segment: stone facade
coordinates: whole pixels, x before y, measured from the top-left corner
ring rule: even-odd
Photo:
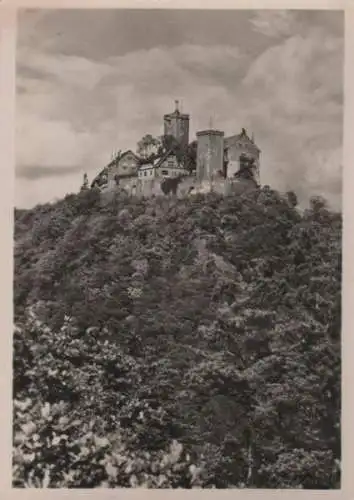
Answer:
[[[176,156],[172,152],[168,152],[168,153],[152,162],[142,165],[139,169],[138,174],[138,178],[143,181],[152,179],[153,178],[177,177],[181,176],[188,175],[188,171],[184,167],[183,165],[179,163]]]
[[[180,113],[178,106],[178,101],[176,101],[176,108],[174,112],[169,114],[164,114],[164,136],[168,135],[172,136],[184,147],[188,146],[189,142],[189,115]]]
[[[195,176],[187,176],[182,178],[178,185],[176,195],[170,193],[170,196],[176,196],[179,198],[183,198],[187,196],[192,196],[196,194],[204,194],[214,192],[223,195],[240,195],[245,192],[250,191],[257,188],[257,184],[254,181],[241,179],[221,178],[212,181],[204,180],[198,181]],[[161,186],[164,179],[160,177],[155,178],[137,179],[129,185],[127,184],[123,189],[127,196],[128,195],[140,197],[165,196]],[[120,185],[113,188],[107,188],[101,191],[106,195],[115,191],[123,192]]]
[[[248,157],[254,159],[256,168],[255,175],[255,179],[259,184],[260,180],[259,162],[260,160],[260,151],[253,141],[247,134],[245,130],[241,134],[232,136],[225,138],[225,155],[227,163],[226,177],[230,178],[234,177],[235,173],[239,171],[240,165],[240,157],[243,153]]]
[[[169,154],[165,156],[167,157],[162,158],[157,167],[159,175],[162,177],[176,177],[181,176],[188,175],[188,171],[184,167],[183,165],[179,163],[175,155],[173,154]]]
[[[212,129],[208,130],[197,132],[197,164],[196,177],[198,181],[206,180],[210,181],[223,175],[224,151],[224,132]]]
[[[114,180],[117,176],[121,178],[135,176],[137,175],[139,164],[139,158],[133,151],[129,150],[119,156],[118,159],[112,161],[108,166],[108,181]]]

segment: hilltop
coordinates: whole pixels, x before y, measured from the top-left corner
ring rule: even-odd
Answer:
[[[200,194],[182,199],[171,197],[134,198],[117,191],[107,202],[96,189],[69,196],[58,202],[15,213],[15,263],[14,294],[15,308],[14,361],[15,455],[14,486],[43,485],[69,487],[122,486],[173,487],[336,488],[340,487],[340,411],[341,215],[328,210],[321,199],[313,199],[308,210],[298,212],[294,193],[283,196],[267,187],[257,188],[238,197]]]

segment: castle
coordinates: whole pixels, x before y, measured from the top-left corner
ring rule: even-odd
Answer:
[[[196,132],[196,139],[190,142],[189,135],[190,115],[180,112],[177,100],[175,101],[175,110],[171,113],[165,114],[163,118],[164,134],[156,150],[149,154],[142,155],[130,150],[118,154],[101,172],[92,182],[91,187],[97,186],[103,191],[109,191],[118,186],[131,194],[145,196],[172,192],[183,195],[200,192],[217,191],[225,194],[242,190],[248,187],[254,187],[260,183],[260,150],[256,145],[253,138],[249,137],[245,129],[239,134],[226,137],[223,131],[211,128]]]

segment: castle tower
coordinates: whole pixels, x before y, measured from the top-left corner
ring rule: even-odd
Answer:
[[[214,178],[220,177],[220,173],[223,172],[224,148],[224,132],[218,130],[211,129],[203,131],[197,132],[197,167],[196,176],[199,181],[206,180],[212,181]]]
[[[164,135],[170,135],[174,137],[184,147],[188,146],[189,142],[189,114],[182,114],[179,110],[179,102],[175,100],[175,111],[172,113],[164,115]]]

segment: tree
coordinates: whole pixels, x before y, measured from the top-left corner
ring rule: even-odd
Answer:
[[[170,150],[173,150],[173,152],[178,149],[179,145],[179,144],[176,138],[172,135],[164,135],[161,137],[161,141],[164,151],[166,152]]]
[[[196,170],[197,158],[197,141],[192,141],[188,146],[185,152],[185,168],[191,173]]]
[[[328,208],[302,213],[284,196],[267,186],[234,197],[208,193],[180,199],[169,195],[146,199],[117,196],[103,207],[99,189],[68,196],[62,201],[15,214],[15,241],[14,426],[14,482],[19,486],[48,480],[46,469],[50,467],[50,486],[74,487],[113,486],[191,487],[192,464],[204,470],[200,483],[202,487],[306,488],[337,489],[340,485],[341,438],[340,433],[341,395],[341,216]],[[178,461],[161,472],[160,465],[173,440]],[[66,399],[61,417],[46,418],[48,407],[56,409]],[[176,186],[178,178],[166,179],[165,188]],[[118,440],[118,457],[112,445],[115,435]]]
[[[244,153],[240,155],[240,160],[239,158],[240,166],[239,171],[235,172],[235,176],[238,177],[246,179],[255,179],[255,161],[254,159],[249,157],[245,154]]]
[[[164,194],[166,195],[171,193],[175,195],[177,192],[178,186],[182,179],[181,177],[176,177],[174,178],[167,178],[162,180],[161,183],[161,188]]]
[[[148,158],[153,155],[156,154],[161,143],[159,139],[155,137],[154,138],[151,134],[147,134],[138,142],[137,147],[137,153],[144,158]]]
[[[298,205],[298,200],[296,195],[294,191],[288,191],[286,194],[288,201],[290,206],[295,207]]]
[[[197,141],[192,141],[189,145],[185,146],[180,143],[174,136],[170,135],[165,135],[161,137],[161,154],[165,153],[170,152],[176,156],[178,162],[184,165],[184,166],[189,172],[193,172],[196,168],[197,152]]]

